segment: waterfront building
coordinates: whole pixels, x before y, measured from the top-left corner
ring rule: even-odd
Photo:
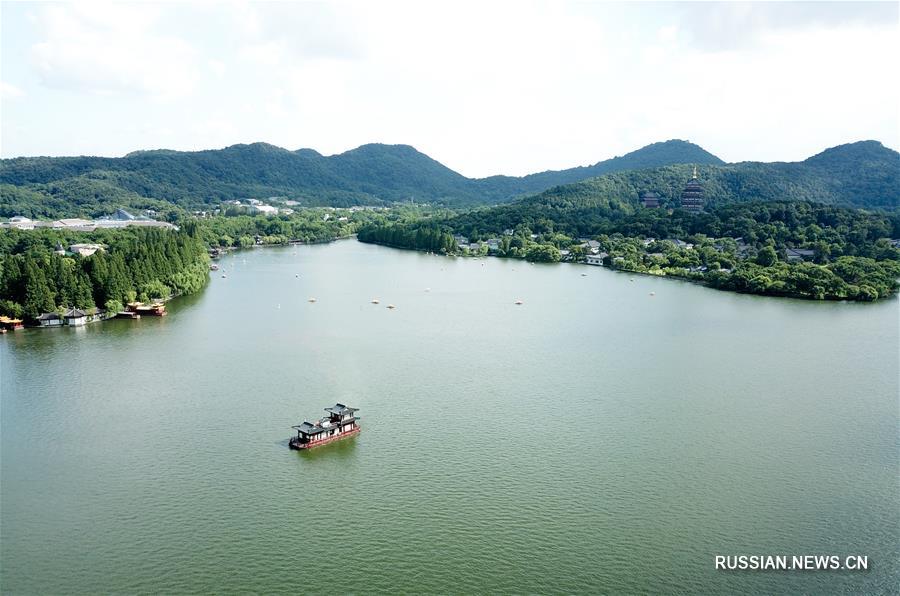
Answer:
[[[698,175],[696,165],[693,171],[693,175],[691,179],[686,185],[681,195],[681,208],[693,214],[699,213],[703,210],[704,204],[704,193],[703,188],[698,179]]]
[[[39,322],[42,327],[52,327],[59,326],[63,325],[63,318],[57,313],[53,312],[51,313],[44,313],[39,316],[38,319]]]
[[[67,310],[63,316],[66,325],[73,326],[81,326],[87,324],[87,313],[83,310],[75,308],[72,308]]]

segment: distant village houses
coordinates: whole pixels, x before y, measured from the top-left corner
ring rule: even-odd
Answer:
[[[260,204],[258,203],[251,206],[256,212],[261,214],[270,216],[279,214],[279,209],[273,206]]]
[[[178,229],[173,224],[152,219],[146,216],[134,216],[123,209],[119,209],[111,216],[105,216],[92,220],[88,220],[80,218],[64,218],[52,221],[42,220],[33,220],[24,216],[14,216],[4,223],[0,223],[0,228],[4,228],[24,230],[31,230],[40,228],[61,229],[72,231],[81,231],[90,232],[99,229],[121,228],[132,226],[157,227],[169,229]]]
[[[583,250],[587,254],[597,255],[600,251],[600,243],[595,240],[588,240],[579,245]]]

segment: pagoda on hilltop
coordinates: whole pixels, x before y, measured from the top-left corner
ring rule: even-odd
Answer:
[[[681,195],[681,208],[693,214],[699,213],[703,210],[704,202],[704,191],[698,179],[697,167],[694,166],[692,179],[686,185]]]

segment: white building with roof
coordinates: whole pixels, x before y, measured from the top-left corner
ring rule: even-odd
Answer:
[[[104,250],[103,246],[99,244],[80,243],[70,245],[69,250],[74,254],[84,257],[90,256],[99,250],[102,251]]]

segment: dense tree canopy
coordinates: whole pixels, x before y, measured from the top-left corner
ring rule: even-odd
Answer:
[[[81,234],[49,229],[24,231],[9,229],[0,231],[0,313],[35,320],[40,314],[74,307],[89,310],[111,304],[118,305],[136,299],[146,300],[196,292],[204,286],[208,278],[206,247],[196,235],[196,225],[179,232],[155,228],[130,228]],[[74,242],[102,244],[105,248],[85,257],[69,253],[59,254],[56,247],[67,247]]]

